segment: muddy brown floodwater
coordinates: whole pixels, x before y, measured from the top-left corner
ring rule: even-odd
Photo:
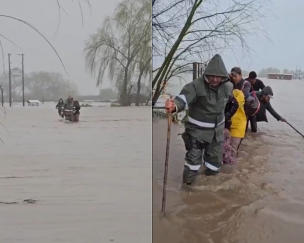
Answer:
[[[302,243],[304,236],[304,139],[295,132],[286,124],[275,121],[268,112],[269,123],[258,123],[258,134],[248,133],[240,149],[240,157],[238,163],[235,167],[224,166],[222,172],[216,177],[208,178],[201,176],[203,186],[192,192],[186,192],[181,190],[182,173],[185,153],[181,138],[177,135],[182,129],[179,125],[173,125],[170,154],[167,205],[167,216],[163,217],[160,212],[161,204],[166,136],[166,120],[154,120],[153,125],[153,242],[158,243],[282,243],[290,242],[295,243]],[[304,133],[303,112],[301,105],[304,95],[302,91],[304,83],[300,81],[269,80],[265,79],[265,84],[273,88],[275,97],[271,102],[274,108],[295,127]]]
[[[5,143],[0,145],[0,243],[40,243],[44,242],[53,243],[57,242],[66,243],[99,243],[114,242],[118,243],[151,242],[152,215],[151,210],[151,176],[151,108],[147,107],[133,108],[81,108],[80,123],[71,123],[61,120],[55,109],[55,104],[36,107],[20,107],[6,108],[6,118],[1,111],[0,120],[7,130],[1,127],[0,134]]]

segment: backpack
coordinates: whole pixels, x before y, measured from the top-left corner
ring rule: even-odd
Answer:
[[[248,118],[256,115],[260,108],[260,102],[252,86],[251,87],[250,97],[253,98],[249,101],[245,101],[244,108],[246,115]],[[246,81],[244,82],[241,90],[243,91],[244,87],[246,83],[246,82],[250,83],[248,81],[244,80]]]

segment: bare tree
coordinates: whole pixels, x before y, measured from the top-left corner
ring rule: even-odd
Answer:
[[[245,38],[249,36],[257,36],[260,34],[265,34],[261,20],[263,19],[266,8],[267,1],[257,0],[244,0],[222,1],[219,5],[219,1],[215,0],[207,2],[202,0],[182,0],[166,1],[155,0],[153,7],[153,69],[154,77],[152,82],[152,86],[154,90],[153,101],[157,100],[165,84],[173,77],[180,77],[181,74],[192,71],[191,63],[196,62],[206,63],[212,55],[216,53],[220,53],[228,49],[242,48],[245,53],[249,53],[250,49],[246,42]]]
[[[128,96],[131,79],[139,59],[140,54],[147,46],[152,41],[144,37],[151,32],[151,20],[151,3],[147,0],[143,1],[133,0],[126,0],[118,5],[112,18],[108,17],[104,22],[102,27],[94,34],[88,40],[84,49],[86,62],[86,67],[93,76],[97,78],[97,85],[101,84],[106,72],[112,81],[116,81],[120,94],[121,105],[128,106]]]

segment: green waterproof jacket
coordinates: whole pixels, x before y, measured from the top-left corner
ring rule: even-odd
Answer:
[[[71,110],[73,110],[74,106],[74,102],[73,101],[69,101],[67,100],[64,105],[64,109]]]
[[[216,140],[216,142],[220,142],[224,140],[224,130],[225,116],[224,114],[226,105],[229,99],[232,95],[233,85],[229,80],[227,71],[220,55],[215,55],[210,61],[205,71],[203,76],[185,85],[178,96],[175,97],[176,111],[179,112],[185,109],[188,109],[188,119],[185,123],[186,131],[192,136],[200,140],[210,143]],[[206,75],[219,76],[224,78],[221,84],[216,88],[210,87]]]

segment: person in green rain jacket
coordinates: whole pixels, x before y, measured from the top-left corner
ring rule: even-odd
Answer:
[[[233,85],[229,80],[229,76],[221,56],[216,54],[209,62],[202,76],[184,86],[179,95],[172,99],[166,100],[166,109],[170,112],[180,112],[188,108],[188,118],[185,124],[185,131],[182,135],[187,153],[186,153],[183,176],[183,183],[192,186],[199,185],[198,175],[203,161],[206,168],[205,175],[215,175],[219,172],[222,162],[223,154],[222,147],[222,143],[224,139],[225,113],[224,115],[225,107],[230,97],[232,97]]]

